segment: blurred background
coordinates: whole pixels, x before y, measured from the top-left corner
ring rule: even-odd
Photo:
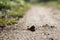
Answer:
[[[24,12],[29,9],[30,6],[32,5],[36,5],[45,6],[45,5],[54,7],[60,9],[60,0],[0,0],[0,27],[4,28],[5,27],[9,25],[12,25],[17,23],[20,18],[23,18]]]

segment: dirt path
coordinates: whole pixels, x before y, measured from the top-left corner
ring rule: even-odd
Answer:
[[[60,29],[59,31],[60,27],[60,17],[59,19],[60,15],[60,11],[59,13],[60,10],[54,9],[50,7],[45,6],[43,7],[35,6],[31,6],[30,10],[27,11],[23,19],[22,20],[21,22],[20,20],[17,26],[15,27],[17,28],[13,30],[5,30],[0,34],[1,36],[0,35],[0,40],[60,40]],[[33,32],[28,30],[26,30],[28,25],[30,27],[33,25],[35,25],[35,29],[37,29]],[[41,26],[43,25],[45,25],[45,26]],[[47,25],[44,24],[49,24]],[[18,27],[17,27],[18,26],[20,26]],[[52,26],[54,27],[51,27]]]
[[[26,14],[23,19],[24,23],[23,25],[26,26],[36,25],[40,26],[46,24],[58,26],[60,23],[60,11],[59,13],[60,10],[57,10],[47,6],[42,7],[36,6],[31,6],[31,9],[26,12]]]

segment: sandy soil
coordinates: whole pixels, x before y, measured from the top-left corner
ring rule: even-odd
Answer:
[[[24,13],[26,13],[22,20],[21,19],[17,25],[16,24],[14,28],[6,29],[8,30],[3,30],[0,34],[0,40],[60,40],[60,10],[50,7],[46,6],[41,7],[43,6],[31,6],[31,8],[26,12]],[[32,25],[36,26],[35,27],[35,31],[33,32],[29,30],[27,30],[27,26],[29,26],[29,29]],[[47,25],[46,26],[46,24],[47,24]]]

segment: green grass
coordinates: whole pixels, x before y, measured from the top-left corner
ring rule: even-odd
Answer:
[[[60,4],[57,2],[48,2],[45,4],[52,7],[59,8],[60,10]]]
[[[22,16],[26,13],[24,12],[29,9],[30,6],[31,5],[26,3],[25,5],[20,5],[22,6],[16,5],[18,6],[13,7],[8,11],[6,13],[4,12],[2,10],[3,14],[2,15],[5,13],[4,17],[7,15],[7,16],[10,15],[12,16],[10,18],[2,18],[2,17],[1,15],[0,18],[0,26],[12,25],[17,23],[17,20],[18,22],[20,18],[17,17]]]
[[[43,2],[34,4],[36,5],[45,6],[49,6],[54,7],[60,9],[60,3],[59,3],[55,1],[50,1],[48,2]]]
[[[23,16],[24,15],[24,11],[25,11],[29,8],[29,4],[26,4],[26,5],[14,8],[13,8],[8,12],[7,13],[7,14],[14,15],[19,15]]]

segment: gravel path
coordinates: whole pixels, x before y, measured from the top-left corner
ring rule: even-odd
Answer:
[[[19,23],[18,24],[13,27],[15,28],[12,28],[13,26],[10,28],[5,28],[0,34],[0,40],[60,40],[60,11],[59,13],[60,10],[57,10],[57,9],[46,6],[42,7],[38,6],[31,6],[31,7],[26,13],[23,19],[19,21]],[[31,31],[31,27],[33,24],[35,28],[35,31]],[[26,28],[30,28],[29,30]],[[30,27],[28,27],[28,26],[29,26]],[[33,27],[33,29],[34,29],[34,28]],[[6,31],[6,29],[7,29],[7,30]]]

